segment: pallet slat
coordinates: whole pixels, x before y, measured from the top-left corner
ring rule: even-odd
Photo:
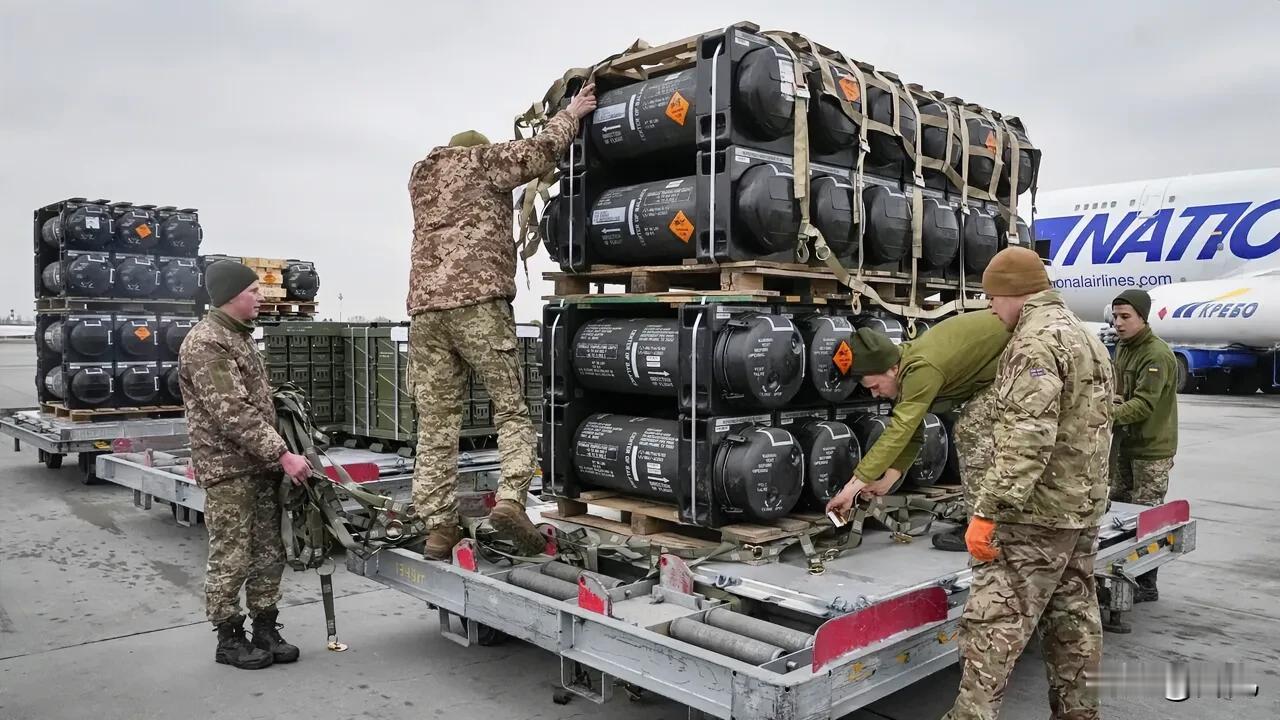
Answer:
[[[90,422],[104,420],[114,420],[144,418],[182,417],[184,410],[182,405],[150,406],[143,406],[123,408],[77,409],[68,408],[62,403],[42,403],[40,407],[42,412],[61,418],[67,418],[74,422]]]

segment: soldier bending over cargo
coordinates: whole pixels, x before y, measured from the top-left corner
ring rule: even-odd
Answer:
[[[278,489],[285,474],[300,483],[312,470],[307,458],[288,451],[285,442],[275,429],[276,415],[267,373],[252,337],[252,325],[262,301],[256,271],[236,262],[220,261],[210,265],[205,274],[212,310],[190,332],[181,345],[179,374],[196,484],[205,491],[205,522],[210,541],[205,586],[207,616],[218,632],[215,662],[253,670],[299,659],[299,649],[283,640],[277,620],[281,578],[285,563]],[[238,597],[243,586],[252,619],[253,641],[247,641]]]
[[[1065,306],[1059,293],[1052,289],[1041,259],[1028,248],[1009,248],[998,253],[982,276],[994,312],[1014,333],[1000,359],[995,383],[997,418],[994,428],[995,456],[986,476],[978,486],[966,539],[977,564],[958,630],[963,674],[958,697],[945,718],[952,720],[992,720],[997,717],[1010,673],[1034,631],[1039,635],[1048,674],[1051,717],[1060,720],[1097,720],[1100,698],[1085,676],[1098,672],[1102,650],[1102,632],[1094,575],[1098,528],[1106,509],[1108,490],[1106,476],[1111,440],[1111,400],[1114,384],[1110,360],[1104,347]]]
[[[497,503],[488,517],[494,529],[526,553],[540,552],[544,541],[525,513],[525,498],[537,465],[534,431],[524,397],[511,302],[515,299],[516,252],[513,237],[513,191],[522,184],[549,172],[577,134],[579,122],[595,108],[594,86],[588,85],[533,138],[493,144],[475,130],[456,134],[447,147],[437,147],[413,167],[408,187],[415,222],[407,306],[411,319],[408,382],[418,410],[418,437],[413,489],[414,510],[430,530],[423,552],[428,559],[447,559],[461,536],[456,495],[458,445],[468,367],[473,368],[491,397],[501,459],[502,478]]]
[[[883,495],[891,491],[916,458],[922,441],[922,422],[927,412],[945,412],[963,404],[954,431],[967,510],[971,509],[976,483],[982,479],[994,452],[990,429],[994,421],[995,393],[992,387],[998,359],[1011,335],[1000,319],[984,311],[962,314],[943,321],[916,340],[896,346],[887,335],[870,328],[860,328],[852,339],[853,359],[851,370],[876,397],[896,400],[890,425],[859,463],[847,485],[830,501],[827,509],[847,513],[858,494]],[[933,543],[942,550],[965,551],[964,527],[934,536]]]
[[[1113,501],[1154,506],[1164,502],[1177,448],[1178,430],[1177,401],[1177,360],[1169,345],[1155,335],[1146,321],[1152,304],[1150,296],[1141,289],[1130,289],[1121,293],[1112,303],[1113,322],[1119,341],[1114,360],[1114,370],[1119,393],[1117,405],[1113,409],[1114,439],[1110,497]],[[1158,601],[1157,569],[1139,576],[1133,602]],[[1127,630],[1122,623],[1108,629]]]

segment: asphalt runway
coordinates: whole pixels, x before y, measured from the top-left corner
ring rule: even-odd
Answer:
[[[481,718],[504,719],[597,718],[672,720],[686,718],[685,708],[652,696],[629,702],[624,692],[603,707],[579,699],[563,706],[551,702],[560,667],[553,655],[520,643],[464,649],[439,636],[436,615],[417,600],[339,569],[335,579],[340,636],[352,647],[347,653],[327,653],[318,577],[286,570],[281,619],[284,635],[303,649],[301,662],[250,673],[213,663],[215,637],[204,618],[202,587],[207,542],[203,527],[177,527],[163,505],[146,512],[133,506],[130,492],[112,485],[84,486],[72,461],[56,472],[37,464],[34,449],[0,455],[0,720],[136,720],[192,717],[244,720],[256,718]],[[1246,398],[1183,396],[1180,404],[1181,440],[1169,497],[1189,499],[1199,528],[1197,550],[1161,571],[1161,601],[1139,606],[1132,616],[1133,634],[1105,636],[1106,663],[1188,661],[1212,678],[1222,663],[1240,662],[1260,689],[1259,697],[1219,700],[1210,682],[1201,698],[1175,703],[1158,700],[1107,700],[1104,717],[1136,720],[1221,718],[1267,720],[1280,717],[1280,605],[1280,566],[1275,549],[1280,545],[1280,490],[1271,450],[1280,447],[1280,396]],[[941,716],[953,701],[960,674],[955,666],[851,716],[860,720],[932,720]],[[1047,683],[1037,647],[1031,647],[1014,673],[1002,718],[1047,718]],[[35,404],[32,343],[0,341],[0,408]]]

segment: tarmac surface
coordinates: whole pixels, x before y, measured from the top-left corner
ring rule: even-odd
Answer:
[[[131,493],[113,485],[83,486],[72,458],[58,471],[39,466],[33,448],[0,455],[0,720],[136,720],[183,717],[236,719],[306,717],[318,720],[357,718],[481,718],[504,719],[599,718],[685,719],[686,708],[652,696],[629,702],[621,692],[605,707],[577,699],[562,707],[551,702],[560,667],[552,655],[518,642],[465,649],[439,636],[436,616],[417,600],[339,569],[335,577],[339,634],[352,647],[347,653],[327,653],[318,577],[286,570],[281,619],[285,636],[303,649],[301,662],[251,673],[213,663],[215,638],[204,617],[202,587],[207,542],[203,527],[177,527],[162,504],[147,512],[133,507]],[[1280,491],[1273,453],[1280,444],[1280,397],[1258,395],[1250,398],[1183,396],[1180,401],[1181,443],[1168,497],[1189,499],[1198,525],[1198,549],[1160,571],[1161,601],[1136,607],[1132,635],[1105,635],[1106,664],[1187,661],[1206,679],[1200,697],[1177,703],[1153,699],[1106,700],[1104,717],[1132,720],[1224,718],[1258,720],[1280,718],[1280,522]],[[931,720],[942,716],[954,698],[960,673],[956,665],[851,716],[858,720]],[[1008,690],[1002,718],[1047,718],[1047,685],[1038,649],[1033,644],[1019,664]],[[0,342],[0,408],[34,405],[33,348],[30,342]],[[1223,663],[1245,663],[1245,678],[1261,686],[1257,697],[1218,700],[1214,681]]]

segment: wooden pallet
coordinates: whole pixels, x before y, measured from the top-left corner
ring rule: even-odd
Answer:
[[[163,306],[171,308],[175,311],[195,306],[194,300],[187,300],[160,298],[152,299],[59,297],[45,297],[36,299],[37,312],[100,311],[142,312],[148,308]]]
[[[278,284],[270,284],[264,281],[260,281],[259,286],[260,291],[264,299],[269,301],[273,300],[280,301],[285,301],[287,294],[287,290],[282,286]],[[260,271],[260,279],[263,274]],[[279,276],[277,275],[277,281]]]
[[[792,517],[783,518],[769,524],[733,523],[714,530],[685,524],[680,521],[677,509],[665,503],[623,496],[611,491],[585,491],[576,499],[557,499],[557,512],[543,512],[543,517],[571,522],[631,536],[660,537],[660,542],[683,542],[682,547],[705,546],[714,547],[723,542],[763,544],[798,536],[813,529],[814,521]],[[622,520],[613,520],[598,514],[599,508],[616,511]]]
[[[113,421],[132,419],[153,419],[182,417],[184,410],[182,405],[156,406],[144,406],[124,408],[80,409],[67,408],[64,403],[41,403],[41,411],[59,418],[64,418],[76,422],[90,422]]]
[[[601,266],[579,273],[551,272],[543,276],[555,284],[555,294],[547,299],[581,300],[584,296],[596,297],[619,294],[603,292],[604,285],[622,285],[625,294],[650,294],[670,297],[707,296],[726,294],[784,301],[838,302],[851,298],[830,270],[824,267],[765,261],[747,261],[715,264],[690,261],[680,265],[644,266],[633,267]],[[863,279],[885,297],[904,296],[910,283],[909,278],[900,274],[881,271],[866,271]],[[591,292],[592,284],[597,286],[595,294]]]
[[[274,270],[279,271],[284,270],[287,264],[285,259],[253,257],[243,257],[241,262],[245,265],[260,271]]]
[[[261,304],[259,310],[260,316],[298,316],[313,317],[317,312],[317,302],[289,302],[265,302]]]

